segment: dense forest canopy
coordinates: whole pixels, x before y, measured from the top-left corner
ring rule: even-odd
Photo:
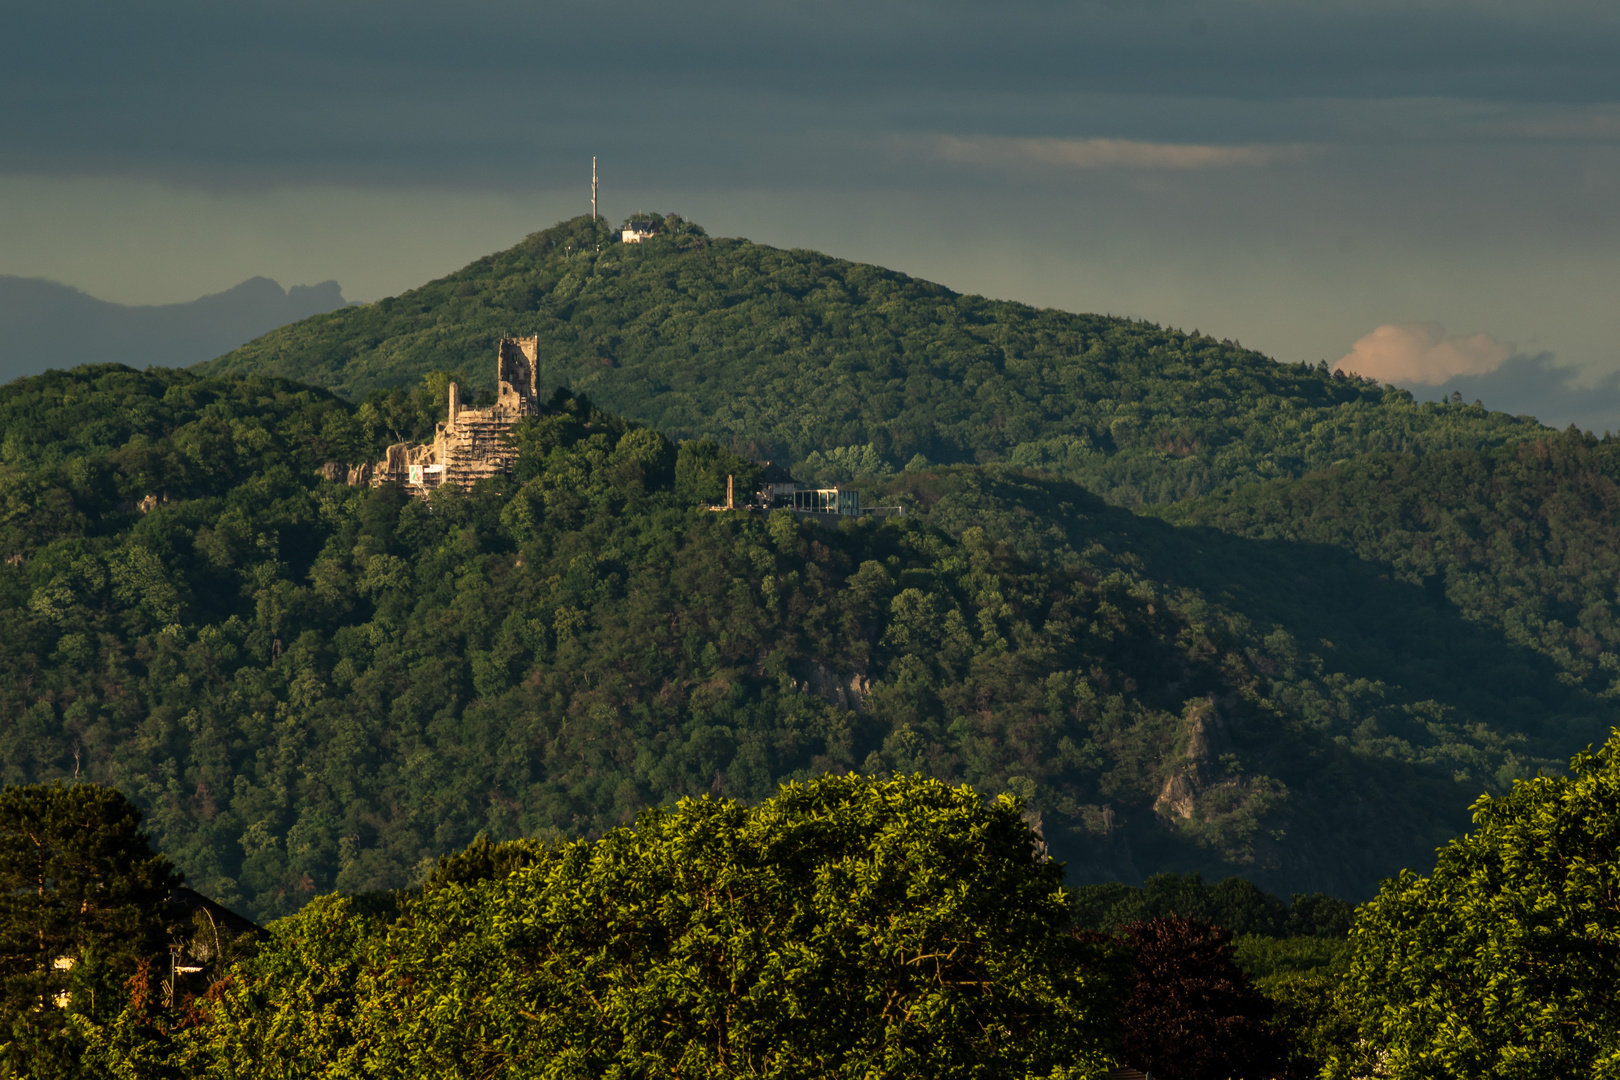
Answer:
[[[705,797],[650,811],[599,839],[538,848],[533,862],[511,873],[432,888],[412,898],[391,925],[360,916],[348,902],[324,898],[282,924],[256,960],[199,1005],[200,1022],[172,1039],[166,1076],[237,1076],[255,1061],[300,1062],[307,1075],[522,1078],[818,1076],[850,1078],[955,1075],[1101,1080],[1113,1056],[1111,982],[1098,946],[1070,936],[1060,867],[1037,859],[1017,801],[923,780],[829,777],[785,788],[753,807]]]
[[[1609,998],[1582,992],[1611,968],[1616,746],[1561,764],[1620,720],[1620,444],[1459,405],[1430,405],[1323,367],[1290,367],[1203,335],[966,297],[874,267],[723,239],[670,216],[643,245],[619,246],[595,222],[567,222],[407,295],[294,324],[196,372],[91,365],[0,386],[0,779],[4,792],[6,1063],[176,1075],[251,1073],[272,1028],[301,1059],[501,1071],[546,1037],[593,1076],[609,1061],[695,1055],[725,1076],[734,1051],[859,1064],[901,1047],[1019,1072],[1005,1048],[1096,1074],[1120,1045],[1161,1075],[1372,1075],[1385,1052],[1470,1075],[1536,1075],[1615,1062]],[[776,1006],[734,981],[692,982],[691,958],[724,937],[724,964],[779,963],[740,939],[787,925],[748,888],[824,882],[823,856],[866,867],[795,914],[800,960],[841,931],[824,913],[928,880],[947,915],[964,895],[953,879],[1001,859],[1023,900],[927,931],[991,933],[1006,915],[1012,971],[1039,940],[1046,988],[935,1034],[783,1019],[735,1030],[691,1014],[680,1038],[646,1039],[643,972],[697,1011]],[[452,380],[481,405],[496,337],[538,333],[551,400],[513,430],[514,475],[422,498],[325,479],[434,429]],[[205,998],[158,1002],[155,957],[182,875],[188,884],[278,928],[226,947],[197,914]],[[712,512],[731,475],[748,491],[771,456],[808,478],[849,479],[904,516],[813,523],[786,511]],[[1030,1031],[1035,1014],[1067,1017],[1069,1043],[978,1039],[987,1024]],[[794,817],[837,806],[837,844],[793,848]],[[726,882],[725,904],[678,911],[681,888],[709,873]],[[587,960],[534,964],[537,926]],[[606,1022],[576,1009],[587,983],[623,1006]],[[1556,963],[1526,976],[1525,941],[1555,941]],[[506,1027],[491,1039],[457,1019],[471,1004]],[[833,981],[888,980],[880,964],[857,963]],[[1535,1034],[1549,1008],[1569,1020],[1556,1039]],[[35,1009],[73,1015],[41,1036]]]
[[[1163,517],[1184,525],[1210,526],[1250,539],[1331,545],[1388,569],[1392,578],[1443,596],[1463,618],[1555,661],[1567,683],[1583,685],[1607,701],[1620,697],[1620,442],[1569,432],[1495,450],[1450,451],[1424,456],[1401,454],[1372,455],[1293,482],[1255,486],[1238,493],[1162,509]]]
[[[1464,620],[1439,596],[1332,547],[1180,529],[1111,506],[1072,483],[971,466],[903,474],[889,493],[915,513],[828,529],[779,515],[704,513],[698,504],[739,461],[711,443],[671,443],[565,392],[516,433],[522,453],[514,480],[423,500],[321,480],[324,460],[368,460],[399,432],[430,424],[441,376],[358,406],[296,383],[104,367],[49,374],[0,388],[7,437],[0,449],[0,600],[9,629],[0,645],[0,760],[8,783],[75,775],[117,785],[145,809],[154,834],[195,886],[261,917],[293,910],[317,893],[400,887],[473,836],[595,835],[650,805],[704,792],[759,799],[784,780],[843,770],[933,775],[1027,796],[1079,882],[1171,870],[1242,871],[1272,889],[1364,895],[1379,876],[1416,864],[1459,827],[1468,798],[1556,760],[1609,714],[1604,696],[1547,657]]]
[[[539,335],[544,380],[587,393],[605,408],[656,427],[673,438],[709,437],[749,458],[779,460],[808,474],[844,479],[898,470],[910,463],[1008,463],[1078,480],[1118,504],[1161,503],[1260,480],[1290,477],[1371,451],[1426,451],[1511,444],[1543,430],[1531,420],[1461,405],[1416,403],[1407,392],[1307,365],[1283,365],[1228,341],[1131,320],[1042,309],[966,295],[900,273],[815,253],[712,237],[673,215],[643,244],[624,244],[599,220],[575,218],[400,296],[295,322],[203,367],[212,373],[273,375],[306,380],[358,399],[379,388],[410,387],[432,371],[478,371],[500,337]]]

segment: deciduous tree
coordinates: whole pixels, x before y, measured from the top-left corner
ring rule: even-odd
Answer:
[[[296,1060],[312,1074],[354,1069],[374,1075],[516,1077],[1089,1077],[1105,1075],[1110,1062],[1111,986],[1099,948],[1070,936],[1060,868],[1039,856],[1019,803],[928,780],[829,776],[783,789],[757,807],[703,798],[656,810],[594,842],[571,842],[529,852],[515,872],[490,878],[501,852],[481,850],[469,861],[471,885],[450,874],[411,904],[382,943],[339,905],[323,904],[298,915],[210,1009],[211,1021],[184,1035],[184,1073],[229,1076],[244,1060]],[[346,954],[331,956],[331,942],[348,942]]]
[[[1599,751],[1576,754],[1567,777],[1545,776],[1518,782],[1506,797],[1483,797],[1474,807],[1475,831],[1446,845],[1431,877],[1405,872],[1362,909],[1352,933],[1355,949],[1349,990],[1360,1015],[1366,1060],[1337,1059],[1333,1074],[1346,1077],[1374,1070],[1400,1077],[1458,1080],[1541,1080],[1553,1077],[1620,1077],[1620,834],[1620,730]]]
[[[1282,1074],[1287,1052],[1284,1036],[1271,1026],[1273,1004],[1253,987],[1232,958],[1229,930],[1195,918],[1173,915],[1125,925],[1122,936],[1133,961],[1132,985],[1120,1011],[1123,1061],[1164,1080],[1225,1080],[1230,1077],[1261,1080]]]
[[[70,1013],[88,1015],[117,1011],[122,984],[143,962],[165,954],[168,896],[182,879],[166,858],[153,852],[141,827],[141,813],[116,790],[96,784],[7,785],[0,793],[0,1014],[10,1033],[0,1061],[33,1076],[70,1075],[75,1044],[64,1019]]]

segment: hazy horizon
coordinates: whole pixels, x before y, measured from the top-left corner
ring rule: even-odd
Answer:
[[[258,275],[288,282],[340,281],[351,299],[391,296],[589,207],[590,157],[599,157],[607,217],[654,209],[679,212],[715,232],[881,264],[970,292],[1069,310],[1124,314],[1240,340],[1284,362],[1347,359],[1436,395],[1460,379],[1492,396],[1536,401],[1590,428],[1619,427],[1620,311],[1620,7],[1592,2],[1299,3],[1295,0],[1023,0],[991,7],[950,0],[874,5],[832,0],[765,6],[706,0],[674,9],[637,0],[609,0],[586,9],[509,3],[213,6],[174,1],[135,9],[89,0],[22,11],[0,44],[0,86],[14,104],[0,120],[0,274],[49,278],[126,305],[184,302]]]
[[[0,381],[61,366],[53,350],[19,366],[16,360],[30,344],[17,336],[18,312],[11,286],[21,283],[48,285],[112,310],[101,313],[104,322],[124,314],[148,319],[132,342],[123,342],[123,351],[107,357],[135,365],[187,366],[209,360],[285,323],[359,301],[347,300],[338,281],[284,287],[260,274],[227,288],[186,301],[154,305],[126,305],[93,296],[67,283],[0,275]],[[1435,383],[1399,376],[1385,379],[1427,401],[1457,392],[1467,401],[1481,400],[1488,408],[1530,416],[1558,429],[1571,424],[1600,433],[1620,426],[1620,374],[1610,374],[1595,385],[1582,385],[1582,370],[1561,364],[1552,353],[1521,354],[1483,335],[1453,339],[1443,337],[1443,328],[1433,323],[1384,328],[1378,339],[1396,338],[1383,353],[1399,353],[1409,370],[1434,351],[1447,352],[1455,373]],[[32,340],[48,341],[83,323],[83,312],[62,313],[54,326],[50,316],[33,311]],[[1332,363],[1359,372],[1365,365],[1356,363],[1362,348]],[[239,298],[230,313],[207,309],[208,302]],[[1481,360],[1495,364],[1484,373],[1469,372],[1467,364]],[[273,322],[270,312],[297,311],[296,318]],[[167,325],[174,346],[153,331],[153,325]],[[183,325],[191,312],[197,312],[198,326]],[[266,284],[276,288],[268,295],[253,286]],[[443,268],[434,278],[456,270],[460,266]],[[1164,322],[1145,314],[1127,316]],[[998,298],[1023,302],[1016,295]]]

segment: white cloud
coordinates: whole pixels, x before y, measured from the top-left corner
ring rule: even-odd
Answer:
[[[1496,370],[1516,351],[1514,345],[1499,341],[1484,332],[1446,339],[1443,326],[1434,321],[1380,326],[1355,342],[1351,351],[1338,362],[1339,368],[1384,382],[1436,385],[1457,377],[1487,374]]]
[[[1108,138],[1079,139],[984,136],[935,136],[931,141],[932,155],[941,160],[972,165],[1040,165],[1074,169],[1105,169],[1112,168],[1189,170],[1232,167],[1250,167],[1301,160],[1312,152],[1312,147],[1296,145],[1219,145],[1164,143]]]

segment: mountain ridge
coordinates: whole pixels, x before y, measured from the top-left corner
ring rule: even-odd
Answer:
[[[0,381],[39,373],[51,367],[68,368],[93,360],[122,362],[137,368],[151,365],[183,367],[214,358],[280,326],[314,315],[344,307],[346,303],[336,280],[286,288],[266,276],[254,276],[230,288],[186,302],[157,305],[126,305],[99,299],[79,289],[47,279],[0,275]]]
[[[568,220],[402,295],[285,326],[201,368],[212,373],[259,373],[301,378],[353,397],[414,383],[435,371],[466,373],[467,358],[487,356],[500,336],[539,336],[545,380],[588,394],[605,408],[680,438],[709,437],[744,455],[847,478],[865,465],[891,472],[917,460],[937,464],[1008,463],[1066,475],[1123,504],[1167,502],[1253,482],[1294,476],[1367,452],[1506,445],[1545,430],[1533,420],[1472,407],[1416,403],[1409,393],[1314,367],[1281,364],[1236,344],[1125,319],[1076,314],[966,295],[901,273],[812,252],[709,237],[699,226],[667,214],[654,238],[625,245],[598,220]]]

